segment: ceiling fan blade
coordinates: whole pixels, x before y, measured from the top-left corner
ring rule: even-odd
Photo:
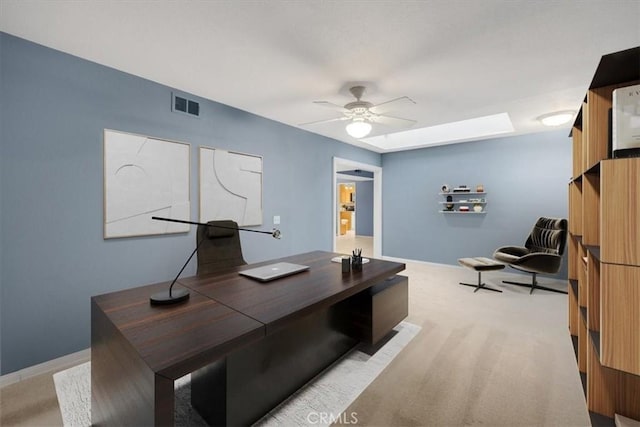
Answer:
[[[315,121],[304,123],[299,124],[299,126],[303,126],[310,125],[326,123],[338,121],[350,120],[349,119],[348,117],[340,117],[338,118],[327,119],[316,121]]]
[[[378,114],[382,114],[391,110],[405,106],[417,104],[410,97],[405,96],[398,98],[394,99],[372,106],[369,110],[373,113]]]
[[[313,101],[314,104],[330,108],[330,109],[344,113],[349,111],[343,106],[335,104],[330,102],[324,101]]]
[[[382,115],[377,116],[373,117],[372,116],[371,121],[384,125],[394,127],[409,127],[413,126],[416,122],[415,120],[405,119]]]

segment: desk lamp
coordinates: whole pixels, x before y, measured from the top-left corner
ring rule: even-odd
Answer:
[[[194,250],[171,283],[169,290],[157,293],[150,297],[150,305],[167,305],[179,303],[187,300],[190,295],[189,291],[185,289],[178,289],[174,291],[173,287],[182,272],[186,267],[196,252],[200,244],[204,238],[197,243],[197,244]],[[196,222],[159,217],[152,216],[152,220],[156,220],[204,226],[208,227],[229,229],[243,231],[265,234],[269,234],[276,239],[281,239],[281,233],[279,229],[273,229],[271,232],[241,228],[227,227],[205,223]]]

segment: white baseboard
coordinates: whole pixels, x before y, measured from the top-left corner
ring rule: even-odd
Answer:
[[[409,263],[442,267],[447,267],[457,269],[464,269],[465,267],[458,265],[446,264],[401,258],[386,256],[382,256],[381,259],[389,261],[405,263],[405,264]],[[541,274],[543,275],[538,275],[538,278],[545,278],[544,282],[540,285],[552,284],[555,282],[560,285],[566,285],[567,278],[556,278],[558,276]],[[522,278],[523,276],[528,277],[531,276],[527,273],[512,270],[510,271],[504,271],[500,274]]]
[[[419,260],[415,260],[395,257],[387,256],[382,256],[381,259],[389,261],[405,263],[413,263],[418,264],[435,266],[442,267],[461,268],[460,266],[440,263],[430,262]]]
[[[31,366],[15,372],[0,376],[0,388],[25,380],[32,377],[54,371],[65,369],[90,360],[92,351],[88,348],[77,352],[70,354],[39,364]]]

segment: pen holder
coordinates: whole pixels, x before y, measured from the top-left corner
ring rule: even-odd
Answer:
[[[362,257],[360,256],[352,256],[351,260],[351,264],[353,271],[362,271]]]

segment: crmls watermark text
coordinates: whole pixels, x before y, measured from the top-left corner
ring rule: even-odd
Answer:
[[[336,415],[332,413],[322,412],[310,412],[306,417],[308,424],[321,424],[325,425],[332,424],[336,422],[343,424],[358,424],[357,412],[343,413]]]

